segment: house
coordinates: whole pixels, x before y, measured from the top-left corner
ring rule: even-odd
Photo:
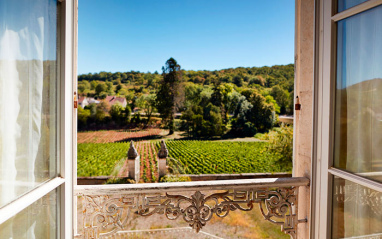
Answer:
[[[80,107],[85,108],[85,106],[89,105],[89,103],[87,97],[81,96],[78,98],[78,102],[79,106],[82,106]]]
[[[77,72],[77,0],[39,1],[0,1],[0,9],[6,13],[0,16],[0,92],[0,238],[100,238],[123,237],[123,225],[132,209],[136,215],[148,216],[152,213],[163,213],[163,220],[174,218],[185,220],[196,232],[208,224],[210,219],[217,216],[224,217],[232,210],[241,211],[258,210],[260,205],[264,219],[276,224],[294,238],[382,238],[382,204],[381,157],[382,128],[380,120],[374,120],[369,112],[381,112],[373,108],[381,107],[381,86],[374,90],[350,86],[368,80],[382,78],[382,0],[295,0],[295,81],[294,92],[299,98],[300,107],[294,113],[293,178],[254,179],[200,182],[182,182],[158,184],[126,185],[100,185],[84,186],[76,184],[76,111],[73,107]],[[47,65],[58,74],[43,75]],[[58,94],[47,94],[46,85],[57,90]],[[216,206],[203,204],[208,198]],[[186,190],[192,197],[179,195]],[[210,190],[220,190],[220,194],[211,194]],[[78,209],[79,204],[86,206]],[[46,60],[45,55],[52,57]]]
[[[99,104],[100,102],[101,101],[94,99],[96,98],[90,97],[88,99],[89,104],[96,103],[94,104]]]
[[[117,103],[119,103],[122,107],[126,107],[127,103],[127,102],[126,98],[122,97],[111,96],[107,96],[104,100],[106,102],[111,106]]]

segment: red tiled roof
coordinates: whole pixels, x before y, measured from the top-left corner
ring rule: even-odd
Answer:
[[[126,102],[126,99],[122,97],[111,96],[107,96],[105,99],[105,101],[109,103],[111,105],[112,105],[118,102],[122,104]]]
[[[82,103],[86,98],[87,97],[81,96],[78,98],[78,103]]]

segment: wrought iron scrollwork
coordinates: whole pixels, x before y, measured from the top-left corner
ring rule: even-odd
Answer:
[[[298,187],[289,187],[291,188],[264,189],[230,190],[214,193],[207,196],[198,190],[190,196],[176,195],[168,193],[162,194],[145,194],[141,193],[125,195],[109,195],[105,196],[85,195],[82,196],[83,216],[83,227],[82,229],[84,238],[100,238],[105,235],[109,235],[117,231],[123,230],[130,214],[132,211],[141,216],[150,216],[154,214],[163,214],[167,219],[174,220],[181,218],[189,224],[198,233],[214,215],[218,217],[226,217],[232,211],[238,210],[245,211],[249,211],[253,209],[255,204],[259,205],[261,213],[266,220],[281,226],[281,230],[294,238],[296,237],[298,220],[297,215],[297,203]]]

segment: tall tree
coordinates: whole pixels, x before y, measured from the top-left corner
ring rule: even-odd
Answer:
[[[166,61],[165,67],[162,67],[163,74],[162,72],[163,78],[159,84],[159,88],[157,92],[157,108],[161,115],[162,119],[166,122],[169,129],[169,134],[173,134],[175,129],[175,123],[176,103],[176,99],[179,93],[179,88],[182,77],[181,75],[180,66],[174,58],[171,58]]]

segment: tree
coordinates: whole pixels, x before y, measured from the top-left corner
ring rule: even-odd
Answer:
[[[289,93],[285,90],[280,87],[281,86],[275,85],[277,86],[272,87],[271,93],[270,93],[272,97],[276,100],[277,103],[280,107],[280,114],[285,114],[289,105]]]
[[[144,113],[145,112],[147,119],[146,125],[145,125],[146,127],[148,123],[149,124],[152,114],[153,113],[156,111],[155,105],[156,103],[155,99],[155,95],[151,94],[149,95],[143,95],[138,98],[136,103],[139,108],[143,109]]]
[[[238,75],[236,75],[233,79],[233,83],[239,87],[242,87],[244,82],[242,77]]]
[[[178,95],[179,86],[182,78],[180,69],[182,68],[180,66],[174,58],[171,58],[166,61],[166,65],[162,68],[163,74],[162,72],[163,79],[160,81],[159,88],[156,95],[157,101],[157,108],[161,115],[162,119],[166,122],[169,129],[169,134],[173,134],[175,129],[175,124],[176,102],[176,98]]]
[[[122,106],[119,102],[111,106],[109,113],[115,123],[119,125],[122,123],[123,115],[124,108]]]
[[[104,83],[102,82],[98,84],[95,89],[96,93],[96,95],[100,96],[102,92],[107,92],[107,85]]]
[[[90,109],[83,109],[83,108],[79,106],[78,109],[77,113],[78,115],[78,128],[81,129],[85,128],[87,125],[88,120],[91,114]]]
[[[128,123],[130,119],[131,115],[131,111],[132,113],[130,106],[128,105],[127,104],[124,110],[124,120],[125,122],[123,123]]]
[[[96,116],[95,114],[96,121],[101,122],[103,121],[106,116],[106,115],[109,111],[110,107],[109,104],[104,101],[102,101],[97,105],[96,110]]]
[[[273,127],[275,119],[275,109],[273,103],[267,103],[265,98],[262,95],[255,91],[246,91],[241,92],[244,96],[240,97],[239,102],[235,111],[233,120],[232,121],[232,133],[236,135],[243,136],[253,136],[257,132],[265,132]]]

